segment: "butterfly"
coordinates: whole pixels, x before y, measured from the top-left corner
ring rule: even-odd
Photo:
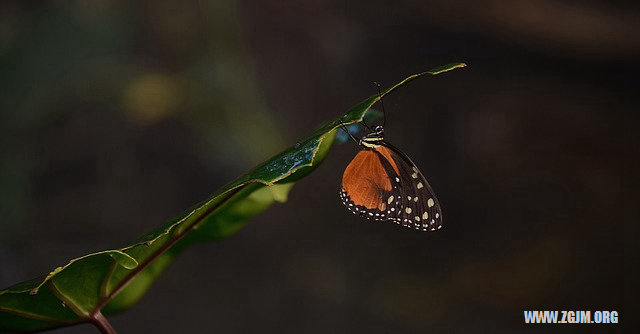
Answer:
[[[423,231],[433,231],[442,228],[442,212],[440,204],[427,180],[409,157],[401,151],[384,140],[384,126],[380,125],[373,127],[368,134],[359,139],[355,138],[342,123],[342,128],[362,148],[356,155],[346,168],[343,175],[340,196],[344,205],[354,214],[370,219],[381,221],[393,221],[404,226]]]

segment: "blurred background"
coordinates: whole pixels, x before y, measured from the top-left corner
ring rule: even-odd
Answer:
[[[376,92],[374,80],[388,87],[406,76],[454,61],[466,61],[468,68],[414,82],[385,99],[388,140],[411,156],[431,183],[444,207],[445,227],[437,233],[422,233],[356,218],[342,206],[338,194],[342,172],[358,148],[351,142],[335,146],[322,166],[294,187],[286,204],[274,206],[233,237],[220,243],[195,245],[180,256],[134,309],[109,319],[120,333],[153,332],[413,333],[490,331],[497,333],[623,329],[632,319],[630,296],[638,258],[636,248],[639,181],[633,175],[638,166],[638,61],[640,54],[640,6],[634,1],[517,0],[447,1],[149,1],[79,0],[75,1],[0,1],[0,288],[36,277],[80,255],[123,245],[189,208],[229,181],[311,132],[315,127]],[[619,310],[622,325],[524,326],[522,310]],[[54,331],[60,333],[98,332],[88,324]]]

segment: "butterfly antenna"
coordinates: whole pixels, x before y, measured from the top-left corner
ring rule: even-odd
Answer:
[[[360,141],[352,135],[346,126],[340,120],[340,125],[343,131],[345,131],[351,138],[351,139],[359,145],[360,145]]]
[[[378,91],[378,96],[380,101],[381,107],[383,114],[383,128],[386,124],[386,114],[385,110],[382,96],[381,91],[381,86],[378,82],[374,82],[374,83],[377,87]]]

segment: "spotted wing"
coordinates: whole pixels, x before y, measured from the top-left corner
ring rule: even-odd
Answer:
[[[342,186],[340,196],[345,206],[353,213],[373,220],[390,220],[418,230],[429,231],[439,229],[442,224],[442,213],[439,202],[435,196],[430,186],[423,175],[409,158],[389,143],[360,151],[347,167],[343,175]]]
[[[378,155],[383,158],[383,166],[390,176],[389,178],[392,184],[392,190],[388,195],[393,197],[391,208],[396,208],[388,219],[408,227],[424,231],[432,231],[441,228],[442,224],[442,212],[440,204],[427,180],[411,160],[404,154],[396,148],[384,141],[383,144],[375,149]]]

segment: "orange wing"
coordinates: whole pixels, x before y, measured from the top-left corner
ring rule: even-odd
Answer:
[[[382,198],[382,191],[388,192],[392,190],[392,185],[379,157],[373,150],[363,150],[358,153],[347,167],[343,175],[342,184],[342,190],[355,205],[364,207],[368,209],[376,209],[380,211],[385,211],[387,203]],[[397,167],[391,158],[390,152],[387,148],[380,146],[375,149],[380,153],[392,164],[393,168],[397,170]]]
[[[438,201],[424,176],[409,158],[388,143],[372,148],[365,148],[356,155],[344,172],[340,196],[344,205],[354,214],[374,220],[383,221],[390,220],[402,225],[424,231],[433,231],[442,228],[442,212]]]

